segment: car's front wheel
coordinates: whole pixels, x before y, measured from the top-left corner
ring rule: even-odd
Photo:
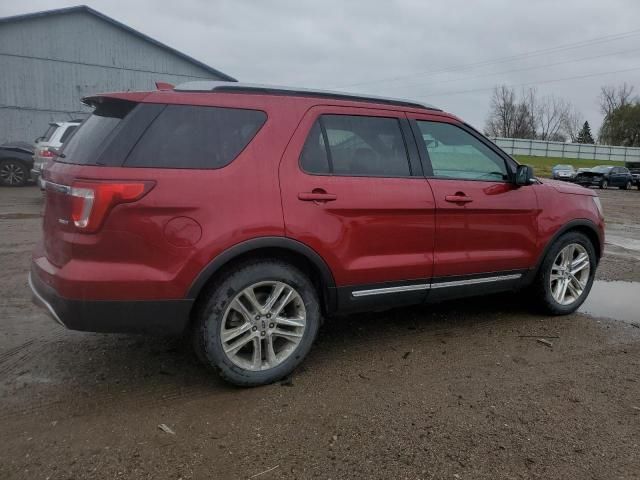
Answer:
[[[23,186],[27,183],[28,177],[28,172],[26,167],[21,161],[10,159],[0,161],[0,184],[6,186]]]
[[[608,187],[608,180],[604,179],[600,184],[600,189],[607,189]]]
[[[211,288],[197,315],[197,323],[194,332],[194,345],[200,358],[217,369],[221,376],[229,382],[242,386],[254,386],[268,384],[283,378],[292,372],[309,352],[317,334],[321,315],[318,297],[314,286],[307,276],[296,267],[276,260],[264,260],[243,265],[227,275]]]
[[[580,232],[569,232],[558,239],[551,247],[547,253],[540,268],[536,282],[537,295],[541,307],[548,313],[556,315],[568,314],[574,312],[584,301],[588,295],[592,286],[595,274],[597,262],[595,249],[590,239]]]

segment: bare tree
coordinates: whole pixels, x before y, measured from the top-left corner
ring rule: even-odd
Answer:
[[[601,87],[601,91],[599,99],[601,112],[606,117],[619,108],[633,103],[636,98],[633,94],[634,88],[632,85],[628,85],[626,82],[618,87],[610,86],[605,86]]]
[[[517,101],[514,90],[504,85],[495,88],[492,95],[491,102],[491,110],[486,123],[485,131],[489,136],[519,138],[532,138],[535,132],[532,128],[533,123],[531,112],[527,101]]]
[[[563,128],[572,109],[571,104],[567,101],[552,95],[542,98],[537,104],[534,112],[534,116],[536,123],[536,129],[537,137],[541,140],[556,140],[562,138],[564,141]]]
[[[543,140],[565,141],[568,129],[572,132],[569,136],[575,135],[580,127],[579,118],[572,118],[576,116],[572,103],[552,95],[539,98],[536,88],[523,89],[519,100],[513,89],[506,86],[499,86],[494,89],[491,100],[491,109],[486,124],[485,131],[490,136],[531,139],[536,138]]]
[[[575,143],[578,139],[578,135],[583,126],[582,120],[583,118],[581,114],[571,105],[562,123],[561,132],[573,142]]]

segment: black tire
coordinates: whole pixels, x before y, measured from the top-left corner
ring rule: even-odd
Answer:
[[[600,189],[607,189],[608,187],[608,180],[604,179],[599,185]]]
[[[536,304],[543,312],[553,315],[564,315],[572,313],[579,308],[587,297],[592,287],[597,265],[595,248],[590,239],[580,232],[568,232],[557,239],[548,251],[541,265],[532,289],[535,297]],[[577,300],[568,305],[563,305],[557,302],[552,294],[550,278],[552,266],[556,258],[562,249],[571,244],[576,243],[584,247],[589,257],[589,262],[590,270],[587,283],[582,293]]]
[[[25,164],[19,160],[11,159],[6,159],[1,161],[0,162],[0,185],[15,187],[25,186],[29,178],[29,173]]]
[[[633,182],[629,181],[622,187],[621,188],[621,189],[626,190],[627,190],[631,189],[632,185],[632,183]]]
[[[192,331],[194,348],[198,357],[207,365],[212,367],[227,381],[236,385],[248,387],[268,384],[279,380],[292,373],[308,354],[315,340],[321,320],[321,312],[317,292],[312,282],[303,272],[289,264],[276,260],[263,260],[242,264],[225,275],[205,292],[201,304],[196,313],[195,324]],[[228,307],[238,294],[251,285],[268,281],[282,282],[294,288],[302,300],[306,315],[306,324],[300,341],[290,355],[274,368],[256,371],[243,368],[234,363],[224,352],[221,337],[222,322]]]

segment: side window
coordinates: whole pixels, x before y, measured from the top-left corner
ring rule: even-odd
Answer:
[[[175,105],[168,105],[150,126],[127,158],[124,166],[133,167],[212,169],[221,168],[231,163],[250,142],[266,120],[266,114],[262,111],[228,108]]]
[[[324,136],[319,121],[316,120],[306,140],[300,159],[300,165],[305,172],[316,174],[330,174],[330,170],[327,152],[324,140]]]
[[[75,126],[70,126],[66,128],[60,139],[60,142],[64,144],[71,134],[76,130],[77,126],[73,125]]]
[[[508,179],[508,172],[504,159],[494,152],[482,142],[464,130],[454,125],[445,123],[426,121],[417,121],[420,132],[433,169],[433,176],[437,178],[472,180],[502,181]]]
[[[303,149],[300,162],[302,169],[310,173],[326,173],[343,176],[407,177],[411,175],[407,151],[398,120],[394,118],[338,115],[322,115],[312,128]]]

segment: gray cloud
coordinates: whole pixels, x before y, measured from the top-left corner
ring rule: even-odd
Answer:
[[[433,74],[448,67],[468,64],[640,29],[640,3],[636,0],[611,0],[604,2],[577,0],[527,2],[503,0],[394,1],[340,0],[311,1],[185,0],[174,2],[107,0],[88,0],[90,6],[243,81],[325,88],[341,88],[368,93],[414,98],[435,104],[462,117],[481,128],[484,124],[492,86],[499,83],[518,85],[526,83],[536,84],[540,95],[553,94],[569,99],[596,128],[600,123],[597,98],[600,85],[627,82],[640,86],[640,34],[583,48],[562,51],[459,71]],[[0,5],[0,16],[74,5],[73,1],[34,0]],[[636,67],[633,71],[546,83],[550,80],[624,70]]]

